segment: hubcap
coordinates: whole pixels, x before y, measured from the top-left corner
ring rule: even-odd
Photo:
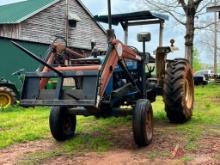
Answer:
[[[11,106],[11,98],[9,94],[2,92],[0,92],[0,107],[3,108],[7,108],[10,104]]]

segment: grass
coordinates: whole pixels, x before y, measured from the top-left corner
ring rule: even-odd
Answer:
[[[44,108],[39,108],[35,109],[35,108],[26,109],[18,107],[12,107],[8,109],[0,112],[0,148],[3,148],[13,144],[18,143],[30,141],[44,138],[48,137],[49,132],[48,123],[48,116],[49,112],[48,109]]]
[[[199,143],[202,138],[212,133],[213,134],[220,134],[220,130],[219,132],[218,129],[220,126],[220,111],[219,113],[220,107],[220,85],[210,84],[206,86],[199,86],[195,88],[195,102],[193,116],[191,120],[184,124],[177,125],[173,125],[171,124],[165,127],[166,130],[161,132],[164,133],[169,132],[173,132],[178,136],[183,137],[184,141],[184,149],[189,152],[194,152],[200,148]],[[164,122],[168,122],[166,115],[164,112],[164,106],[162,102],[162,98],[158,96],[157,102],[153,103],[154,115],[155,122],[163,121]],[[151,155],[158,157],[164,157],[160,155],[161,151],[160,151],[154,151]]]
[[[147,154],[147,158],[149,159],[153,159],[152,160],[159,157],[164,158],[166,158],[170,156],[170,153],[166,151],[165,153],[165,151],[159,152],[155,151],[151,151],[151,152]]]
[[[107,139],[111,139],[112,132],[108,129],[113,129],[121,126],[130,124],[129,120],[130,121],[129,117],[121,118],[117,118],[113,117],[106,119],[98,119],[98,120],[93,117],[78,117],[77,120],[78,118],[77,134],[75,138],[65,142],[64,145],[64,150],[67,152],[77,151],[81,151],[92,150],[98,152],[106,151],[114,145]]]
[[[50,134],[48,122],[49,112],[49,108],[31,108],[27,109],[19,107],[12,107],[8,109],[0,112],[0,148],[4,148],[13,144],[47,138]],[[105,120],[101,119],[96,119],[93,117],[82,117],[78,116],[77,119],[78,124],[77,127],[77,136],[72,140],[66,141],[64,145],[67,151],[74,148],[82,149],[86,147],[88,149],[94,149],[98,151],[103,151],[107,149],[111,144],[104,139],[108,138],[111,134],[106,130],[111,124],[111,128],[115,128],[119,126],[124,124],[124,125],[128,124],[129,117],[123,118],[115,118],[113,117]],[[99,147],[98,144],[103,144]]]
[[[195,100],[196,100],[193,117],[189,122],[183,125],[181,125],[177,126],[177,130],[183,134],[185,134],[187,140],[186,149],[194,151],[199,148],[198,144],[199,140],[200,139],[204,136],[208,135],[211,130],[211,128],[219,128],[220,126],[220,119],[219,121],[220,115],[219,111],[220,109],[220,85],[216,85],[210,84],[211,85],[197,87],[195,90]]]
[[[44,152],[37,152],[28,154],[26,157],[18,161],[16,164],[21,165],[34,165],[39,164],[44,160],[49,159],[47,158],[51,158],[62,155],[58,152],[54,151],[46,151]]]
[[[180,159],[185,163],[183,164],[187,164],[187,162],[193,160],[193,158],[189,156],[185,156],[182,158]]]
[[[195,92],[195,99],[196,101],[192,120],[182,125],[175,125],[169,124],[164,111],[164,106],[161,97],[158,97],[156,102],[152,104],[154,111],[154,115],[155,123],[160,122],[167,123],[168,127],[164,126],[164,132],[174,131],[177,136],[181,136],[185,139],[184,144],[184,148],[186,151],[193,152],[197,150],[199,146],[199,140],[211,131],[214,133],[219,134],[218,128],[220,127],[220,97],[220,85],[214,85],[212,84],[204,87],[196,87]],[[46,150],[45,154],[29,154],[30,159],[41,160],[50,157],[65,153],[66,154],[74,152],[94,151],[99,152],[107,151],[116,145],[113,144],[111,139],[114,129],[120,128],[122,125],[127,127],[131,125],[131,117],[117,118],[112,117],[107,119],[96,119],[93,117],[77,117],[77,133],[75,138],[65,142],[52,152]],[[49,108],[30,108],[26,109],[18,107],[13,107],[0,112],[0,149],[17,143],[21,143],[35,140],[52,138],[50,134],[48,123],[49,112]],[[157,151],[153,151],[149,156],[151,158],[162,157],[166,157],[169,152],[160,152],[166,154],[158,154]],[[185,161],[189,158],[187,157]]]

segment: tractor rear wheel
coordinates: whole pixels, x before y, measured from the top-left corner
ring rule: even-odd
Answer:
[[[149,145],[151,143],[153,136],[153,113],[151,104],[149,100],[141,99],[136,102],[136,106],[133,112],[133,134],[135,142],[140,147]]]
[[[68,109],[65,107],[53,107],[51,111],[49,121],[51,133],[54,138],[58,141],[63,141],[73,137],[75,135],[76,121],[76,117],[77,116],[68,114]]]
[[[170,122],[177,123],[181,123],[185,122],[191,118],[193,109],[194,97],[194,88],[193,75],[191,67],[189,63],[186,59],[175,59],[174,61],[170,62],[167,66],[166,74],[165,76],[163,90],[163,97],[165,105],[165,110],[170,121]]]
[[[10,88],[6,87],[2,86],[4,87],[0,87],[0,108],[3,109],[9,107],[11,105],[15,104],[16,102],[16,95],[14,91]]]

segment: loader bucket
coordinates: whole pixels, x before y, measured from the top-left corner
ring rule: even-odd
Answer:
[[[90,66],[85,69],[85,65],[80,67],[81,70],[77,70],[77,67],[57,67],[56,69],[60,71],[63,74],[59,75],[51,71],[47,72],[40,72],[26,73],[21,98],[21,105],[24,106],[71,106],[69,107],[80,106],[95,107],[97,98],[98,82],[99,75],[98,64],[95,70],[90,70]],[[52,79],[57,82],[54,84],[55,88],[47,88],[41,89],[40,84],[43,79]]]

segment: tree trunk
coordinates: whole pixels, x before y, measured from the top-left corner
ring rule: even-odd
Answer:
[[[192,67],[193,65],[193,51],[194,35],[194,17],[191,12],[190,15],[187,16],[186,24],[186,28],[185,43],[185,58],[188,59]]]

